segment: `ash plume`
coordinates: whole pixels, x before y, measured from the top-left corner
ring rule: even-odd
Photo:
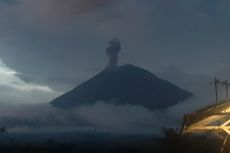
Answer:
[[[109,62],[108,67],[106,68],[112,69],[117,67],[118,59],[118,53],[119,53],[121,49],[121,45],[120,41],[116,38],[114,39],[110,41],[109,40],[109,45],[106,50],[107,56],[108,54]]]

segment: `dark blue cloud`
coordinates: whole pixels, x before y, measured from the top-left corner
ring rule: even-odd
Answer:
[[[0,4],[13,4],[18,3],[18,0],[0,0]]]
[[[99,4],[91,0],[81,2],[84,13],[77,13],[78,5],[73,5],[76,1],[53,0],[51,4],[43,0],[36,2],[40,7],[36,7],[35,3],[28,0],[24,0],[24,3],[28,3],[31,8],[26,7],[22,4],[18,5],[19,9],[15,9],[11,11],[1,12],[1,16],[7,19],[0,27],[0,33],[4,33],[1,40],[1,45],[0,56],[6,64],[22,73],[28,78],[47,83],[60,89],[64,86],[70,88],[80,83],[104,68],[107,62],[105,50],[108,41],[112,38],[117,36],[121,39],[123,46],[123,50],[121,53],[121,63],[134,63],[152,71],[157,71],[166,69],[168,65],[173,65],[186,72],[199,73],[214,75],[218,68],[223,63],[222,59],[230,56],[229,50],[230,32],[230,12],[228,8],[229,4],[228,0],[195,0],[191,1],[187,0],[122,0],[118,2],[101,0]],[[54,18],[56,22],[51,22]],[[56,82],[62,82],[60,85]]]

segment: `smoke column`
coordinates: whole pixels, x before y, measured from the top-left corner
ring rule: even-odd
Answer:
[[[121,49],[121,45],[120,41],[116,38],[114,39],[110,41],[109,40],[109,45],[106,50],[106,52],[109,58],[109,62],[108,67],[109,69],[113,69],[117,67],[118,57],[118,53],[119,53]]]

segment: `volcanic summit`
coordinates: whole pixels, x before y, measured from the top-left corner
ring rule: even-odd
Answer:
[[[185,100],[192,96],[191,93],[181,88],[166,80],[161,79],[150,72],[144,69],[130,64],[121,66],[117,66],[118,58],[118,54],[122,48],[118,39],[115,39],[109,42],[109,46],[107,47],[106,52],[109,58],[109,63],[105,70],[102,71],[87,81],[81,84],[77,87],[52,101],[51,102],[52,105],[59,108],[69,108],[92,104],[96,103],[98,101],[103,101],[106,103],[110,103],[122,105],[128,104],[131,105],[137,105],[145,107],[151,109],[151,110],[162,109],[169,107]]]

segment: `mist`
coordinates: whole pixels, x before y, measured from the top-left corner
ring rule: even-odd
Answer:
[[[35,132],[44,131],[48,132],[67,131],[71,130],[74,131],[86,131],[91,132],[96,130],[98,132],[125,133],[146,133],[150,134],[161,135],[161,131],[163,127],[172,128],[180,128],[182,121],[183,115],[195,111],[199,107],[203,105],[202,101],[203,100],[192,99],[163,110],[158,110],[152,111],[144,107],[136,105],[121,105],[109,104],[105,102],[101,101],[96,102],[95,104],[82,106],[77,108],[64,110],[55,108],[48,104],[33,104],[6,106],[0,108],[0,115],[1,125],[6,126],[9,132]],[[196,100],[196,102],[192,101]]]

